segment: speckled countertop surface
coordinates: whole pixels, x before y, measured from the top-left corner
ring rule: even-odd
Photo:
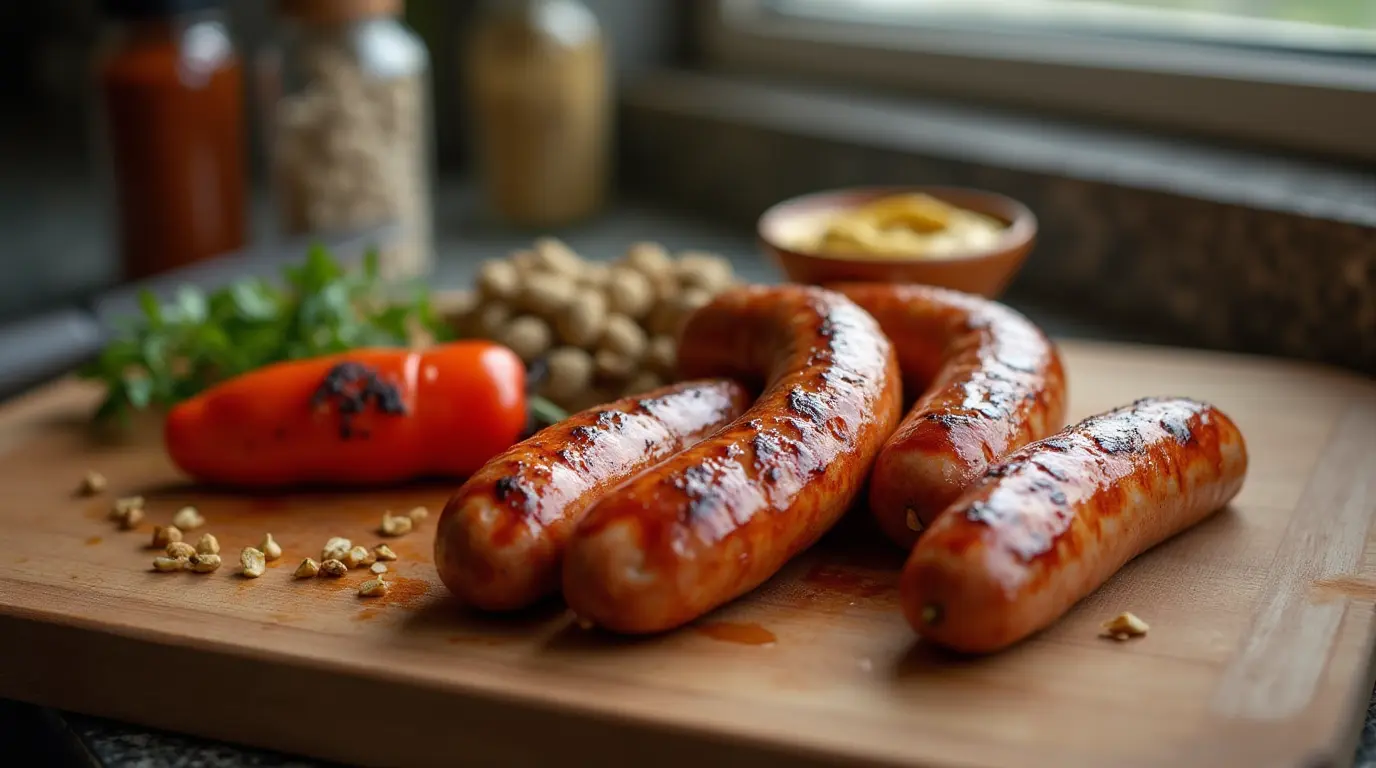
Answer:
[[[6,749],[7,764],[97,766],[122,768],[280,766],[319,766],[325,763],[162,732],[88,716],[45,710],[0,700],[0,749]],[[778,273],[756,250],[751,233],[675,213],[664,208],[630,202],[619,204],[601,219],[556,233],[582,254],[599,258],[614,258],[630,242],[643,239],[657,240],[672,248],[691,248],[715,251],[730,257],[744,278],[763,281],[778,280]],[[480,260],[526,245],[536,234],[509,231],[487,223],[474,213],[471,191],[460,183],[442,186],[437,203],[439,261],[431,284],[438,289],[468,285]],[[1113,327],[1067,313],[1061,308],[1013,294],[1006,299],[1057,336],[1151,342],[1161,341],[1148,329]],[[1376,766],[1376,708],[1369,709],[1354,764],[1363,767]],[[80,240],[83,234],[66,232],[64,238]]]

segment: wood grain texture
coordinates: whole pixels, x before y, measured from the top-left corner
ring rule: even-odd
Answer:
[[[678,632],[636,641],[579,630],[556,601],[516,617],[495,618],[461,613],[448,598],[429,564],[434,521],[452,486],[435,484],[352,494],[320,492],[247,496],[202,491],[181,481],[152,440],[95,441],[82,426],[95,392],[67,381],[0,409],[0,695],[171,729],[365,765],[655,764],[944,766],[1061,765],[1301,765],[1348,760],[1371,683],[1376,627],[1376,547],[1372,533],[1376,385],[1334,372],[1268,360],[1066,341],[1073,421],[1147,395],[1188,395],[1212,401],[1238,421],[1253,458],[1247,483],[1234,505],[1135,561],[1052,628],[996,657],[956,658],[916,642],[897,611],[896,576],[902,558],[859,511],[753,594]],[[373,545],[382,510],[404,511],[418,504],[433,512],[416,533],[390,542],[400,555],[392,594],[372,601],[355,594],[361,572],[339,580],[292,581],[291,570],[335,534]],[[151,529],[188,502],[198,505],[225,548],[226,568],[209,575],[152,573]],[[237,552],[271,531],[287,553],[257,581],[236,576]],[[137,492],[148,498],[149,519],[135,532],[121,532],[105,516],[112,497]],[[1120,644],[1097,637],[1099,622],[1126,609],[1153,626],[1146,638]],[[72,493],[87,468],[105,473],[111,491],[91,500]]]

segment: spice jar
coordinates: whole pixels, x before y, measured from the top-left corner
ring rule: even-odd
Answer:
[[[433,267],[432,178],[433,140],[429,99],[430,56],[419,38],[398,17],[403,8],[402,0],[281,0],[279,40],[264,53],[264,85],[271,102],[264,107],[275,197],[281,228],[288,235],[320,235],[391,227],[392,235],[379,249],[381,271],[389,278],[407,278],[425,274]]]
[[[125,279],[139,279],[240,248],[246,241],[246,177],[243,116],[242,67],[216,0],[106,0],[102,6],[108,21],[96,59],[97,102],[104,176],[110,183],[119,254]]]
[[[584,218],[600,210],[606,193],[611,120],[607,46],[595,15],[582,3],[574,0],[495,0],[475,24],[466,52],[467,93],[473,113],[474,149],[484,194],[494,213],[512,223],[534,226],[556,226]]]

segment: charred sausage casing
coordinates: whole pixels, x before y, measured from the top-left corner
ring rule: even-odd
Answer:
[[[972,295],[929,286],[846,283],[829,286],[848,296],[872,315],[894,344],[909,396],[916,401],[876,460],[870,481],[869,505],[884,533],[908,550],[927,526],[992,464],[1009,452],[1062,428],[1065,416],[1066,386],[1061,360],[1055,346],[1037,326],[1007,306]]]
[[[486,610],[520,609],[558,590],[563,548],[574,526],[600,494],[707,436],[744,412],[751,396],[741,385],[725,380],[696,380],[673,385],[583,411],[541,431],[497,456],[466,481],[445,506],[438,523],[434,558],[441,580],[463,603]]]
[[[1241,489],[1249,462],[1243,437],[1228,417],[1208,404],[1181,398],[1148,398],[1089,419],[1017,451],[993,467],[927,530],[909,556],[899,582],[901,602],[907,621],[924,639],[962,652],[991,652],[1007,647],[1050,625],[1135,557],[1227,505]]]
[[[746,287],[729,290],[692,315],[683,330],[679,350],[680,374],[693,377],[720,376],[761,383],[763,393],[744,415],[724,429],[601,498],[571,537],[564,566],[564,596],[579,618],[616,632],[643,633],[667,630],[686,623],[758,586],[835,524],[860,492],[871,463],[901,415],[901,384],[892,345],[867,313],[838,293],[813,286]]]

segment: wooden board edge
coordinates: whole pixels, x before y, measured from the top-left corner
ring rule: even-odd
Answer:
[[[373,766],[449,766],[460,754],[479,764],[544,766],[552,763],[701,766],[705,760],[729,766],[771,766],[899,768],[899,764],[818,750],[765,737],[752,737],[519,699],[490,698],[478,690],[461,692],[402,678],[372,677],[321,665],[284,666],[268,655],[237,655],[96,630],[70,623],[39,624],[17,615],[0,615],[0,657],[24,662],[0,665],[0,697],[207,738],[350,764]],[[197,680],[230,681],[233,688],[197,686]],[[275,713],[283,709],[300,713],[299,719],[283,723]],[[260,697],[273,699],[273,708],[254,707]],[[311,733],[333,733],[329,742],[311,739]],[[605,754],[606,744],[617,744],[615,756]],[[96,640],[101,654],[85,652]]]

